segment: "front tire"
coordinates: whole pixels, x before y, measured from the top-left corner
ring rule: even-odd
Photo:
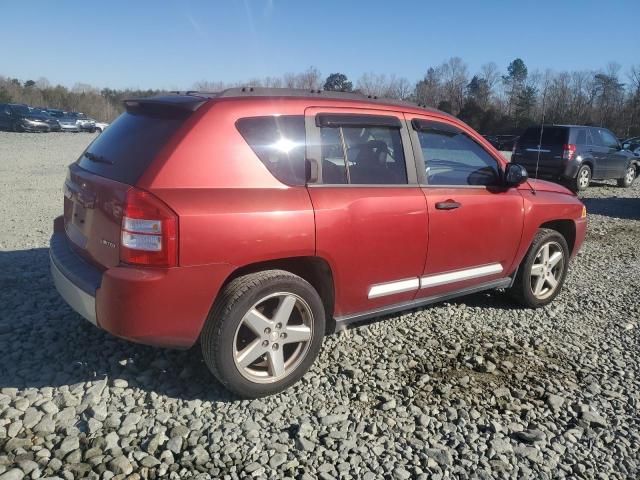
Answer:
[[[573,180],[572,186],[574,191],[584,191],[589,185],[591,178],[592,173],[590,167],[587,165],[582,165],[577,172],[576,176]]]
[[[636,177],[636,170],[634,166],[630,165],[627,169],[623,178],[617,179],[617,183],[619,187],[627,188],[631,187]]]
[[[325,329],[325,312],[323,304],[316,290],[302,278],[282,270],[269,270],[236,278],[225,287],[215,304],[205,324],[201,337],[201,344],[204,360],[210,370],[226,388],[243,398],[255,398],[279,392],[289,387],[300,379],[313,363],[320,349]]]
[[[565,239],[559,232],[549,229],[539,229],[528,251],[519,268],[513,285],[510,289],[510,293],[514,299],[523,305],[530,308],[539,308],[551,303],[559,293],[565,280],[569,261],[569,250]]]

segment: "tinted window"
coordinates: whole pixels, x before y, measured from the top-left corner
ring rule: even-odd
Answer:
[[[606,147],[618,149],[618,141],[616,137],[610,132],[606,130],[600,128],[599,132],[603,143]]]
[[[101,176],[132,185],[136,183],[139,178],[171,137],[182,125],[188,114],[184,112],[169,112],[157,111],[153,115],[138,113],[124,113],[113,122],[109,128],[96,138],[79,159],[78,163],[84,169]],[[84,153],[90,153],[88,158]]]
[[[589,130],[591,140],[591,144],[594,145],[600,146],[604,146],[604,144],[598,130],[599,129],[593,128]]]
[[[568,128],[562,127],[554,127],[544,126],[542,133],[542,138],[540,142],[541,127],[531,127],[526,130],[520,139],[520,144],[533,145],[563,145],[567,143]]]
[[[321,128],[321,150],[322,172],[322,180],[324,184],[344,184],[348,183],[344,150],[342,140],[342,132],[340,128]]]
[[[30,114],[29,108],[27,106],[23,105],[11,105],[10,107],[13,112],[13,113],[21,115],[26,115]]]
[[[406,166],[400,131],[398,128],[380,127],[326,127],[321,129],[323,184],[340,184],[344,183],[359,184],[407,184]]]
[[[578,129],[577,132],[576,139],[575,143],[578,145],[586,145],[587,143],[587,139],[586,130],[584,129]]]
[[[240,133],[258,157],[275,177],[282,182],[289,185],[302,185],[306,184],[305,167],[305,128],[303,116],[268,116],[244,118],[237,121],[236,125]]]
[[[433,185],[494,185],[498,184],[500,177],[496,160],[471,138],[459,131],[448,131],[443,129],[419,131],[418,135],[425,162],[425,168],[428,184]]]

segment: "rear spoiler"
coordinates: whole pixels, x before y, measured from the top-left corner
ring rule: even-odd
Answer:
[[[190,95],[167,95],[165,96],[159,96],[140,98],[124,99],[123,104],[129,113],[143,112],[146,110],[156,112],[164,110],[188,112],[194,112],[210,99],[209,98]]]

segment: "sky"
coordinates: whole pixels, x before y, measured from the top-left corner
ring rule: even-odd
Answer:
[[[341,0],[224,0],[194,1],[161,0],[45,1],[0,1],[0,74],[25,80],[45,77],[52,83],[72,87],[77,81],[98,87],[188,89],[200,81],[236,82],[253,78],[300,72],[314,65],[324,76],[340,71],[354,81],[365,72],[383,73],[418,81],[428,68],[457,55],[467,63],[471,74],[476,73],[482,64],[493,60],[503,72],[512,59],[522,57],[530,71],[596,69],[614,61],[622,65],[624,71],[634,64],[640,64],[640,36],[634,29],[634,19],[640,18],[640,0],[591,1],[587,0],[521,1]]]

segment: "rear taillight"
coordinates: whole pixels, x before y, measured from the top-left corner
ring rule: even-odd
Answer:
[[[125,263],[139,265],[169,267],[178,265],[178,219],[176,214],[165,204],[151,193],[134,188],[127,191],[121,227],[120,260]]]
[[[563,159],[569,160],[573,160],[575,156],[576,149],[576,145],[574,144],[565,144],[563,147]]]

